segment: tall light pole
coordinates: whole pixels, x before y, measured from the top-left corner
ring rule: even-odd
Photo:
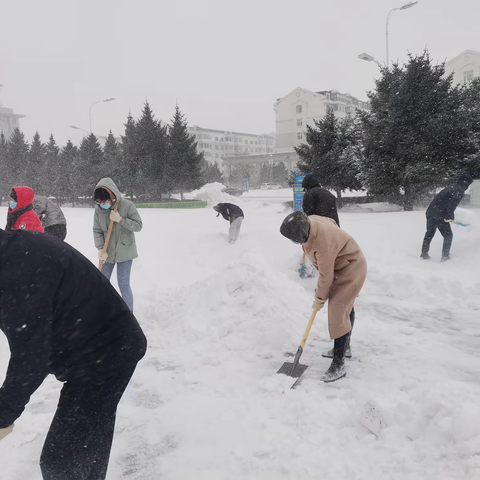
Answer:
[[[365,61],[369,62],[373,62],[377,64],[377,66],[381,69],[382,67],[380,63],[372,56],[366,53],[361,53],[363,54],[358,55],[358,58]]]
[[[113,98],[110,98],[98,101],[93,102],[90,107],[89,112],[89,119],[90,129],[90,133],[92,133],[92,110],[93,106],[99,103],[109,102],[115,100],[115,98],[111,97]]]
[[[388,34],[389,22],[391,17],[395,11],[400,10],[405,10],[410,8],[414,6],[419,2],[417,1],[413,2],[411,2],[406,4],[401,7],[395,8],[390,11],[387,16],[386,23],[386,62],[387,68],[388,70],[390,66],[389,63],[389,41]]]
[[[89,136],[91,132],[89,132],[86,130],[82,128],[72,125],[71,127],[70,125],[70,128],[82,131],[88,135],[86,136]]]

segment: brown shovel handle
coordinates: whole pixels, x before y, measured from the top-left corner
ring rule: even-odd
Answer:
[[[108,227],[107,235],[104,246],[102,252],[102,254],[106,252],[107,250],[111,235],[113,228],[113,224],[116,223],[111,220],[110,219],[109,229]],[[102,271],[102,266],[103,268],[104,261],[100,260],[99,265],[99,270]],[[114,211],[117,212],[118,208],[118,204],[114,206]]]
[[[318,309],[316,308],[314,308],[311,315],[309,322],[306,329],[300,345],[301,345],[302,350],[303,350],[312,326],[313,322],[318,311]]]

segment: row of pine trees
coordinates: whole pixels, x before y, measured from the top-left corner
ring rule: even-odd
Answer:
[[[156,119],[147,101],[138,120],[129,115],[125,124],[125,133],[119,143],[110,132],[102,149],[96,136],[91,134],[83,139],[78,148],[69,140],[65,146],[59,148],[52,134],[47,143],[43,143],[37,132],[30,145],[26,140],[23,133],[17,129],[8,140],[0,135],[0,197],[7,198],[12,186],[26,185],[32,187],[36,193],[56,198],[59,203],[80,204],[91,203],[95,186],[102,177],[111,177],[123,193],[139,202],[161,201],[162,196],[194,190],[209,182],[222,181],[222,174],[217,164],[210,165],[204,159],[202,153],[197,153],[195,137],[188,133],[187,121],[177,105],[170,126],[164,126]]]
[[[299,169],[304,173],[315,172],[323,186],[336,191],[339,198],[344,190],[365,190],[383,200],[398,204],[409,210],[437,188],[450,182],[463,171],[467,171],[475,178],[480,178],[480,83],[478,79],[464,85],[454,85],[452,75],[445,75],[445,64],[434,65],[427,51],[421,55],[411,56],[405,65],[394,64],[390,69],[383,67],[374,91],[367,93],[371,104],[371,111],[358,111],[356,116],[337,119],[332,111],[306,130],[306,143],[299,146],[296,150],[300,158]]]

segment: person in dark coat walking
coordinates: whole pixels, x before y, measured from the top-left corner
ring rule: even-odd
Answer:
[[[444,239],[442,253],[441,261],[446,261],[450,259],[450,251],[453,239],[453,234],[450,223],[455,219],[455,210],[464,196],[465,192],[473,181],[473,179],[470,174],[463,172],[455,183],[445,188],[437,194],[430,204],[426,212],[427,225],[427,229],[422,246],[421,258],[426,259],[430,259],[429,252],[430,244],[438,228]]]
[[[34,210],[33,203],[35,194],[32,188],[25,186],[21,186],[12,188],[10,195],[8,208],[6,230],[28,230],[40,232],[44,233],[44,230],[40,220]]]
[[[4,383],[0,390],[0,440],[9,434],[33,394],[49,374],[54,374],[59,381],[64,382],[57,409],[44,444],[40,464],[44,480],[88,479],[105,480],[113,437],[117,406],[139,361],[146,352],[146,339],[135,317],[105,276],[85,257],[68,244],[52,236],[26,231],[7,232],[0,229],[0,328],[7,337],[11,355]]]
[[[65,240],[67,232],[67,223],[64,215],[60,207],[55,203],[46,197],[41,195],[36,195],[33,204],[34,209],[41,222],[44,229],[45,233],[56,237],[62,240]]]
[[[237,240],[239,236],[241,226],[244,218],[244,214],[241,208],[234,204],[228,203],[220,203],[212,208],[217,212],[218,212],[217,217],[221,214],[226,221],[227,219],[230,223],[229,236],[229,243],[234,244]]]
[[[340,227],[335,196],[327,190],[321,187],[319,181],[312,173],[308,175],[306,175],[302,183],[302,187],[306,190],[303,200],[303,210],[307,216],[314,215],[326,217],[333,219],[337,224]]]

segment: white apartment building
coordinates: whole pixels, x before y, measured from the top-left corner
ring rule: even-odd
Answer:
[[[15,114],[13,109],[5,107],[2,103],[0,98],[0,132],[2,132],[6,141],[8,141],[11,135],[15,129],[20,127],[19,123],[19,119],[25,117],[24,115]],[[0,92],[3,86],[0,84]]]
[[[188,126],[188,133],[196,137],[198,153],[203,152],[206,160],[210,163],[217,162],[221,163],[222,159],[227,157],[266,154],[275,153],[275,136],[272,134],[268,134],[259,135],[204,128],[197,126]]]
[[[480,52],[472,50],[466,50],[446,63],[445,68],[447,76],[453,72],[454,76],[453,75],[454,84],[467,83],[480,76]]]
[[[370,110],[370,104],[359,100],[350,94],[342,94],[336,90],[315,92],[303,88],[297,87],[287,95],[277,100],[274,105],[274,109],[276,117],[276,149],[277,153],[282,153],[293,152],[295,147],[305,142],[305,131],[307,125],[314,126],[314,120],[318,120],[322,118],[328,110],[332,110],[338,118],[342,118],[350,114],[354,114],[356,109],[365,110]]]

